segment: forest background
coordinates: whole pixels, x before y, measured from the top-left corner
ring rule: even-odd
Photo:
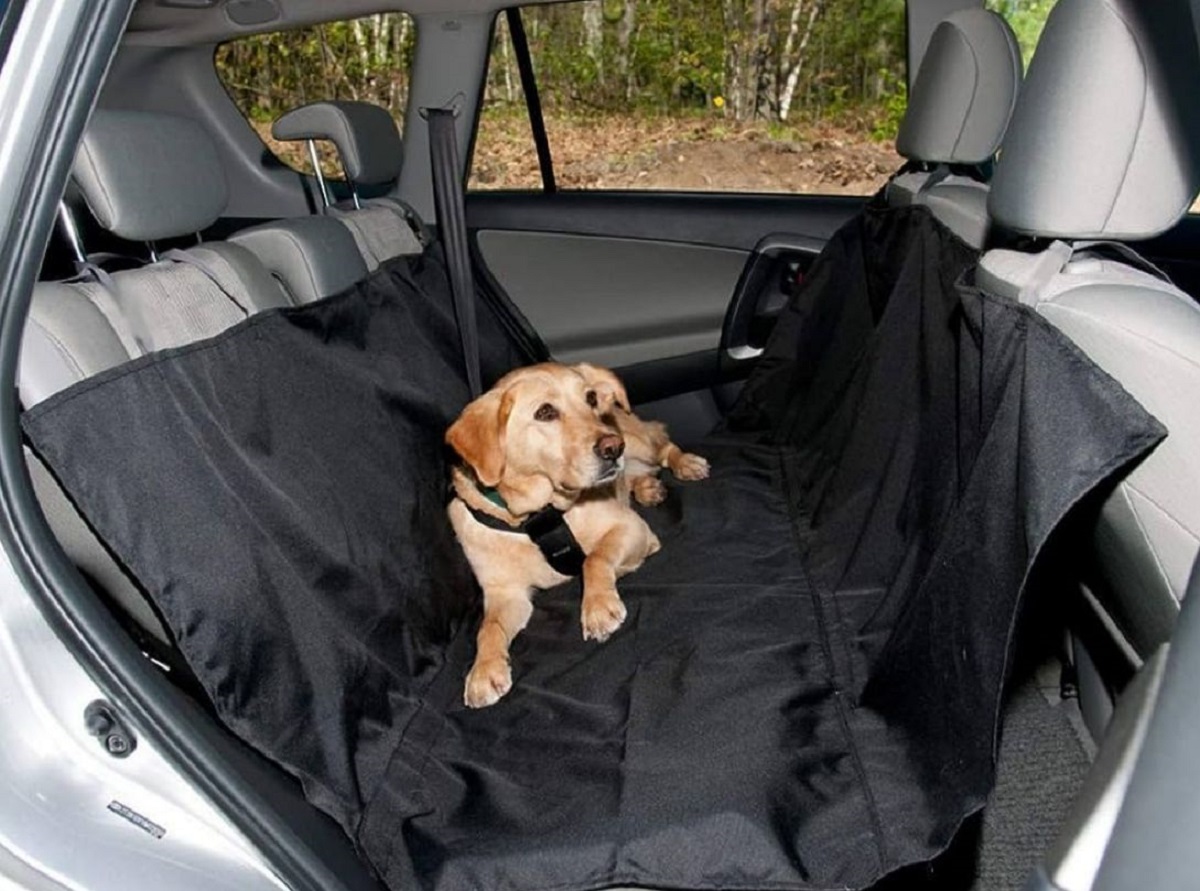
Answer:
[[[531,50],[558,182],[562,188],[642,188],[772,192],[870,193],[900,164],[891,146],[906,106],[904,0],[584,0],[523,8],[522,15]],[[237,40],[218,49],[217,68],[231,95],[271,148],[298,170],[309,165],[302,146],[276,143],[269,137],[270,121],[289,109],[324,97],[368,101],[388,107],[401,125],[408,98],[408,77],[416,36],[411,18],[401,13],[381,13],[363,18]],[[485,102],[472,165],[471,188],[539,188],[540,182],[517,66],[503,15],[497,21],[485,91]],[[1012,24],[1027,63],[1054,0],[987,0]],[[330,174],[338,173],[332,150],[324,151],[322,165]]]

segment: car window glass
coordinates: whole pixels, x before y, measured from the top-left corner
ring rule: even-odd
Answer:
[[[871,194],[901,165],[892,144],[906,105],[904,0],[724,0],[584,0],[580,2],[524,7],[521,12],[537,79],[558,187],[565,189],[650,189],[696,191]],[[538,189],[541,180],[512,43],[504,16],[498,16],[470,180],[472,189]]]
[[[411,18],[403,13],[382,13],[288,31],[249,36],[220,45],[215,56],[216,71],[234,102],[273,153],[292,168],[305,173],[313,172],[306,145],[302,142],[278,142],[270,136],[270,124],[283,113],[308,102],[329,99],[367,101],[389,108],[399,127],[407,105],[415,32]],[[319,144],[322,169],[329,176],[342,176],[332,145]]]

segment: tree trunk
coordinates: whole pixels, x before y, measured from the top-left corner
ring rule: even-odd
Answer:
[[[748,75],[745,80],[746,96],[742,104],[745,119],[753,119],[757,114],[760,103],[760,96],[766,52],[766,36],[765,32],[766,14],[766,0],[753,0],[753,22],[750,42],[745,54],[748,62]]]
[[[501,38],[501,44],[503,64],[503,70],[506,100],[509,105],[515,101],[512,72],[511,36],[509,32],[506,20],[503,24],[504,32]]]
[[[637,24],[637,0],[625,0],[623,15],[618,25],[617,36],[619,53],[618,58],[619,71],[625,92],[626,101],[632,100],[634,92],[632,57],[632,40]]]
[[[370,49],[362,18],[352,19],[352,32],[356,47],[358,51],[359,60],[362,67],[364,80],[371,69],[370,58]]]
[[[743,73],[741,53],[743,39],[741,33],[741,0],[723,0],[725,58],[724,82],[725,104],[723,112],[726,117],[731,116],[738,120],[741,116],[742,77]]]
[[[787,121],[789,116],[798,81],[805,59],[806,51],[818,18],[823,8],[823,0],[813,0],[802,33],[794,47],[794,59],[791,54],[795,35],[800,33],[799,22],[803,0],[794,0],[794,4],[788,36],[785,46],[785,65],[788,71],[782,96],[780,102],[779,115],[780,121]]]
[[[584,49],[589,58],[594,62],[596,68],[597,82],[603,86],[604,80],[603,53],[603,0],[586,0],[582,4],[582,21],[583,27]]]

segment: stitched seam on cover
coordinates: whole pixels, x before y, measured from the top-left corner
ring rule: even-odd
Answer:
[[[304,269],[308,276],[311,284],[313,297],[316,299],[320,297],[320,290],[317,286],[317,279],[307,256],[295,235],[287,230],[280,230],[286,240],[290,242],[297,252],[302,260]]]
[[[802,558],[799,564],[810,593],[816,615],[822,648],[834,694],[834,705],[868,815],[875,844],[881,878],[887,871],[888,854],[883,834],[882,821],[845,711],[845,701],[842,690],[837,681],[837,671],[823,611],[820,593],[813,583],[806,564]],[[801,542],[797,517],[789,494],[791,487],[784,450],[778,449],[777,454],[782,494],[792,530],[795,545],[799,548]]]
[[[117,213],[115,203],[112,199],[102,177],[100,176],[98,167],[86,142],[81,144],[81,155],[89,168],[100,192],[108,207],[110,222],[110,226],[115,225]]]
[[[951,148],[951,155],[956,156],[964,135],[978,96],[978,91],[980,79],[980,65],[978,57],[972,44],[963,36],[963,41],[966,45],[974,63],[974,83],[970,100],[957,136]]]
[[[1118,486],[1121,496],[1133,517],[1139,531],[1154,561],[1155,566],[1162,581],[1167,589],[1174,595],[1167,572],[1153,540],[1147,531],[1142,518],[1124,486]]]
[[[1138,122],[1127,158],[1122,172],[1122,176],[1099,231],[1105,231],[1109,227],[1119,199],[1123,191],[1138,144],[1138,137],[1145,122],[1147,108],[1149,104],[1146,84],[1143,80],[1141,95],[1141,101]],[[1118,19],[1128,32],[1133,33],[1134,29],[1126,19],[1118,10],[1106,1],[1103,6]],[[1140,45],[1135,38],[1134,44],[1143,72],[1149,75],[1150,70]]]
[[[80,380],[87,376],[81,367],[68,350],[63,342],[49,329],[35,319],[30,318],[30,323],[44,334],[46,338],[76,374]]]

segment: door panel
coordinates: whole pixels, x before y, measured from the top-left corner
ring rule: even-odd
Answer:
[[[839,196],[694,194],[643,192],[565,192],[553,193],[473,192],[467,199],[467,221],[490,273],[531,321],[557,358],[569,361],[587,360],[614,367],[638,365],[641,379],[652,379],[655,362],[674,367],[670,360],[710,353],[713,361],[695,364],[713,370],[714,378],[692,382],[691,390],[719,384],[720,363],[715,362],[726,312],[739,283],[758,258],[756,250],[770,235],[787,234],[819,248],[836,229],[860,210],[866,198]]]
[[[553,355],[564,362],[588,361],[612,367],[717,349],[725,311],[750,252],[669,242],[537,232],[486,230],[477,233],[477,243],[486,265],[543,338]]]

